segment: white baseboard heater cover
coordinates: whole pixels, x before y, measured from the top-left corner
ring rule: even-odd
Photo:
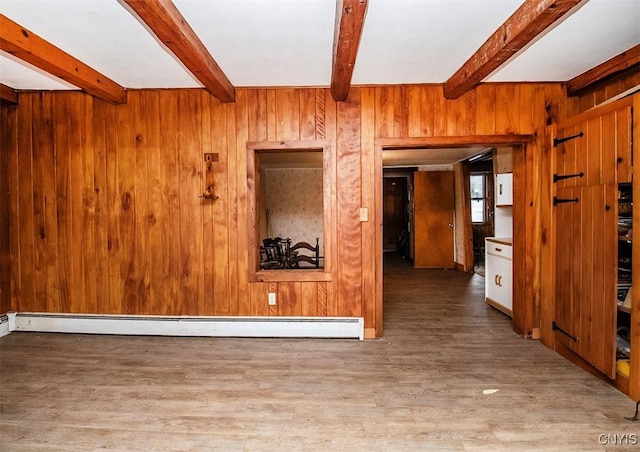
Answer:
[[[364,340],[364,319],[360,317],[215,317],[193,316],[153,316],[33,313],[22,312],[6,314],[7,321],[0,324],[0,338],[2,334],[2,328],[6,323],[8,332],[16,331],[90,334],[139,335],[209,337],[295,338],[350,338]]]

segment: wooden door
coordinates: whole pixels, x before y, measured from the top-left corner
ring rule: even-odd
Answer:
[[[434,171],[422,172],[414,172],[414,223],[415,227],[414,240],[415,247],[414,254],[414,266],[420,268],[454,268],[454,232],[453,228],[454,202],[454,171]]]
[[[404,230],[406,235],[407,222],[407,181],[406,177],[385,177],[383,181],[383,250],[387,251],[398,250],[398,245],[400,237]]]
[[[582,186],[558,189],[556,199],[558,203],[554,206],[556,217],[556,276],[554,329],[556,340],[576,353],[611,378],[615,378],[616,358],[616,327],[617,235],[617,184]],[[568,200],[578,200],[575,202],[562,202]]]

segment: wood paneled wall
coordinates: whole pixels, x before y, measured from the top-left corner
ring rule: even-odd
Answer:
[[[9,162],[8,163],[9,148],[4,146],[0,146],[0,314],[9,311],[11,307],[10,273],[9,256],[10,251],[9,242],[9,186],[8,182]],[[10,121],[15,120],[15,115],[8,114],[16,107],[5,105],[0,105],[0,137],[7,136],[8,132],[13,126]]]
[[[594,88],[581,93],[579,97],[578,110],[576,113],[583,112],[619,95],[632,88],[640,86],[640,72],[625,74],[622,76],[613,78],[605,82],[600,84]]]
[[[375,138],[393,138],[490,134],[534,134],[537,139],[520,154],[523,199],[518,226],[523,232],[514,264],[522,266],[523,278],[520,293],[531,306],[523,316],[531,325],[535,319],[531,287],[539,291],[539,270],[536,254],[529,246],[539,240],[535,227],[540,188],[538,174],[546,125],[575,112],[575,102],[566,98],[560,84],[490,84],[481,86],[456,101],[445,100],[440,85],[352,88],[348,102],[335,103],[326,89],[237,89],[237,102],[222,105],[202,90],[131,90],[126,105],[114,106],[76,92],[20,93],[18,109],[5,109],[1,147],[8,160],[11,284],[11,310],[30,311],[144,314],[363,316],[370,336],[375,324],[376,258],[375,239],[381,225],[359,221],[359,207],[369,207],[369,218],[374,219],[376,178]],[[336,193],[335,270],[332,282],[249,283],[247,274],[246,175],[246,145],[247,141],[331,139],[337,171]],[[216,201],[198,199],[203,190],[204,152],[218,152],[220,161],[214,164]],[[278,306],[267,307],[267,291],[278,291]]]

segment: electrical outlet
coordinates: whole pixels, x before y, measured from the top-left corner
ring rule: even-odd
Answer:
[[[359,212],[360,218],[360,222],[367,222],[368,220],[368,208],[364,207],[362,207]]]
[[[268,305],[271,306],[275,306],[276,304],[276,293],[270,292],[268,294]]]

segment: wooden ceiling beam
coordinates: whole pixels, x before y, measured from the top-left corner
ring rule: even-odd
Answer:
[[[604,80],[628,71],[638,71],[640,68],[640,43],[624,52],[593,68],[575,77],[566,83],[567,96],[575,96],[581,91],[593,86]]]
[[[0,84],[0,102],[8,104],[17,105],[18,103],[18,96],[16,90],[4,84]]]
[[[204,86],[206,90],[222,102],[235,102],[235,89],[222,70],[188,23],[171,0],[122,0],[129,7],[150,30],[184,65]]]
[[[526,0],[485,42],[444,85],[444,94],[447,99],[456,99],[477,86],[490,74],[575,7],[579,5],[584,0]]]
[[[116,104],[126,103],[126,92],[124,88],[89,66],[20,25],[14,22],[0,13],[0,49],[44,71],[68,82],[80,88],[90,94],[105,101]]]
[[[343,101],[347,99],[351,84],[352,76],[367,8],[368,0],[337,0],[336,21],[334,35],[332,69],[331,88],[332,97],[337,101]]]

